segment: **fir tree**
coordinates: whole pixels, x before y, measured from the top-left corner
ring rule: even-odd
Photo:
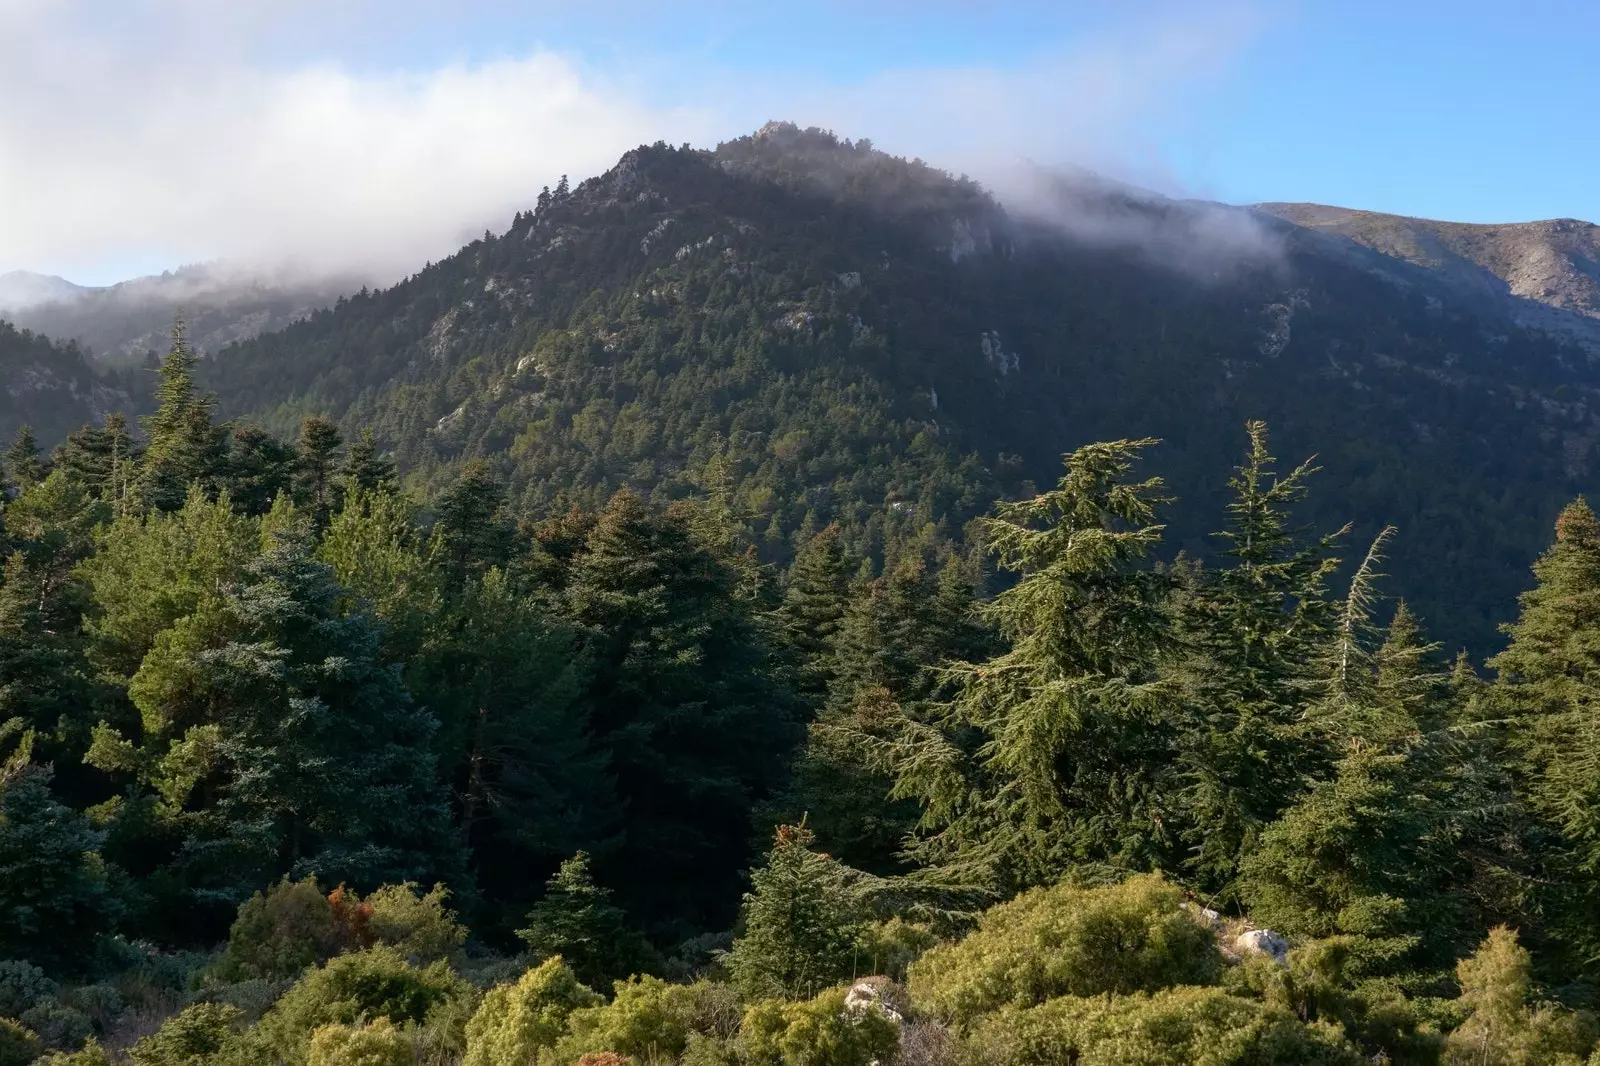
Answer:
[[[825,696],[833,674],[834,638],[840,627],[848,606],[849,572],[838,526],[831,525],[812,538],[800,549],[786,575],[783,602],[778,611],[782,630],[798,659],[797,678],[799,691],[818,703]]]
[[[528,913],[526,926],[516,934],[541,960],[559,956],[583,984],[600,988],[633,972],[645,956],[645,944],[627,924],[625,911],[611,903],[611,891],[594,883],[588,854],[581,850],[561,864],[559,870],[546,883],[544,896]]]
[[[247,514],[262,515],[270,511],[277,498],[291,490],[296,471],[297,457],[296,451],[257,426],[241,426],[234,430],[228,463],[227,484],[229,494],[236,507]]]
[[[4,453],[4,468],[9,474],[14,491],[23,492],[42,481],[47,471],[31,426],[24,424],[19,428],[15,437]]]
[[[78,970],[84,968],[90,944],[116,914],[115,899],[106,881],[106,870],[97,852],[104,835],[94,829],[84,815],[63,805],[50,790],[51,769],[30,762],[31,737],[21,731],[18,720],[0,724],[0,742],[21,740],[0,766],[0,953],[13,958],[27,958],[50,966]]]
[[[864,906],[857,875],[834,860],[811,849],[814,838],[805,825],[779,827],[765,865],[751,873],[753,890],[745,895],[740,919],[741,931],[725,961],[734,984],[748,1001],[774,996],[792,999],[807,998],[856,974],[861,961],[859,940],[864,923]]]
[[[495,570],[471,582],[454,608],[431,627],[426,646],[412,659],[407,676],[408,686],[442,721],[436,747],[460,798],[462,837],[474,848],[481,885],[516,896],[530,862],[547,863],[605,835],[618,816],[603,751],[594,751],[587,735],[587,664],[576,653],[575,633],[531,599],[518,595],[503,572]]]
[[[148,440],[134,489],[143,506],[168,512],[182,508],[191,483],[199,482],[209,493],[215,490],[218,477],[224,474],[228,428],[212,424],[213,399],[198,393],[193,378],[197,357],[187,342],[181,318],[173,325],[171,346],[157,371],[156,413],[142,420]]]
[[[1170,856],[1170,727],[1177,692],[1158,675],[1172,647],[1163,607],[1172,579],[1143,566],[1162,534],[1155,513],[1165,499],[1159,479],[1126,480],[1135,459],[1153,440],[1086,445],[1066,458],[1067,471],[1055,488],[1032,499],[999,504],[982,531],[1001,566],[1020,575],[1016,583],[981,608],[1010,649],[986,661],[956,664],[951,674],[961,688],[941,720],[930,725],[907,720],[899,738],[879,748],[881,761],[897,771],[896,794],[921,799],[928,831],[914,851],[960,881],[1018,887],[1055,881],[1072,866],[1089,860],[1131,869],[1152,865]]]
[[[457,480],[436,503],[434,535],[439,538],[453,583],[459,586],[469,576],[480,575],[492,568],[504,568],[510,561],[515,541],[515,526],[507,515],[505,487],[485,463],[469,463]]]
[[[722,910],[745,864],[749,835],[747,812],[780,782],[784,764],[798,736],[795,704],[771,679],[772,654],[754,620],[753,606],[737,594],[738,574],[698,542],[682,514],[653,514],[631,493],[618,494],[590,531],[583,553],[573,560],[563,599],[571,619],[591,633],[586,643],[595,671],[591,691],[591,728],[597,744],[608,750],[624,812],[624,844],[608,861],[621,869],[657,870],[657,884],[633,886],[628,908],[648,929],[679,921],[702,929],[726,918]]]
[[[335,422],[323,415],[310,415],[302,421],[297,449],[295,480],[297,502],[307,509],[318,529],[325,525],[334,504],[338,453],[343,444],[342,437]]]
[[[1582,498],[1565,507],[1556,524],[1556,541],[1534,566],[1536,586],[1520,597],[1521,613],[1516,623],[1505,627],[1510,644],[1488,664],[1499,673],[1494,695],[1517,725],[1508,739],[1518,757],[1517,788],[1523,800],[1552,838],[1543,850],[1548,862],[1544,898],[1561,936],[1577,950],[1588,954],[1600,949],[1600,892],[1595,874],[1600,873],[1600,521]]]
[[[1186,799],[1196,870],[1213,888],[1223,889],[1262,826],[1274,819],[1320,767],[1303,731],[1302,720],[1318,654],[1325,647],[1333,620],[1324,582],[1338,562],[1331,554],[1337,535],[1305,541],[1290,523],[1289,508],[1303,498],[1313,467],[1307,461],[1282,477],[1276,474],[1264,423],[1250,422],[1250,451],[1230,482],[1234,495],[1229,505],[1224,569],[1198,571],[1199,582],[1185,601],[1180,620],[1190,654],[1182,672],[1196,720],[1187,727],[1183,760],[1189,780]]]
[[[456,853],[431,746],[437,723],[413,705],[394,669],[379,661],[380,631],[360,612],[340,613],[341,591],[327,566],[311,558],[306,537],[291,528],[248,568],[243,582],[221,602],[215,622],[156,645],[130,687],[148,725],[158,725],[172,743],[161,764],[170,771],[193,765],[187,776],[158,783],[171,804],[192,803],[192,789],[203,780],[215,803],[193,820],[185,877],[226,898],[250,886],[249,876],[311,876],[367,886],[455,874]]]
[[[86,425],[68,436],[56,455],[56,464],[70,478],[113,507],[114,513],[124,514],[129,487],[132,483],[141,449],[130,435],[125,418],[120,414],[107,415],[101,427]]]
[[[340,480],[347,491],[358,489],[364,491],[393,490],[397,484],[395,467],[393,461],[379,453],[370,427],[363,429],[358,439],[351,444],[340,472]]]

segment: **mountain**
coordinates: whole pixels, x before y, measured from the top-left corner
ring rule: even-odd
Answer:
[[[22,424],[31,424],[40,443],[47,448],[87,422],[99,422],[109,413],[131,410],[135,405],[127,381],[119,374],[106,375],[91,365],[81,349],[73,343],[59,344],[0,319],[0,441],[9,442]]]
[[[285,329],[224,349],[205,371],[227,410],[287,432],[308,412],[332,413],[350,433],[369,424],[423,493],[441,487],[472,459],[490,462],[530,513],[596,504],[624,484],[662,501],[712,490],[780,563],[809,532],[838,521],[852,547],[890,559],[916,545],[960,538],[964,524],[996,498],[1055,480],[1061,453],[1091,439],[1160,436],[1151,469],[1194,493],[1171,508],[1167,550],[1209,554],[1247,418],[1268,419],[1285,465],[1316,453],[1321,468],[1303,516],[1325,531],[1353,521],[1352,555],[1385,523],[1396,523],[1395,586],[1449,642],[1491,647],[1561,504],[1600,478],[1600,375],[1571,333],[1533,326],[1515,304],[1476,299],[1451,276],[1341,235],[1261,211],[1169,199],[1069,177],[1034,188],[1026,210],[1006,211],[979,185],[818,131],[777,124],[709,151],[658,145],[629,152],[606,174],[541,195],[535,210],[387,290],[362,292]]]
[[[229,344],[280,328],[334,302],[341,293],[359,289],[361,281],[347,277],[307,277],[284,271],[266,273],[220,264],[204,264],[97,288],[80,287],[59,278],[17,272],[0,277],[0,314],[18,325],[55,338],[75,340],[99,362],[109,365],[139,364],[151,350],[164,350],[174,317],[181,313],[187,320],[192,345],[209,354]]]
[[[1311,204],[1265,203],[1256,209],[1313,230],[1341,237],[1394,259],[1428,270],[1463,301],[1488,300],[1520,324],[1567,336],[1596,355],[1600,355],[1600,226],[1569,218],[1510,224],[1470,224],[1443,222]]]
[[[39,305],[71,300],[90,290],[59,277],[24,271],[12,271],[0,275],[0,309],[13,313]]]

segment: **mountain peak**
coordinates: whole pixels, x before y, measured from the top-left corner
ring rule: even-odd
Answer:
[[[21,311],[40,305],[67,301],[91,290],[55,275],[47,275],[29,271],[18,270],[0,274],[0,310],[11,312]]]

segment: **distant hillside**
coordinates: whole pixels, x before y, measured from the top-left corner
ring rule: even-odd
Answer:
[[[1395,522],[1398,587],[1448,641],[1491,646],[1561,503],[1600,484],[1600,374],[1566,336],[1531,329],[1505,307],[1468,296],[1453,279],[1331,233],[1250,211],[1074,183],[1027,221],[1008,214],[978,185],[821,133],[779,124],[705,152],[656,145],[630,152],[606,174],[547,194],[508,228],[386,290],[359,294],[286,329],[225,350],[206,369],[226,408],[288,430],[308,411],[332,412],[349,430],[370,423],[420,490],[431,491],[476,457],[495,464],[531,513],[599,502],[623,484],[662,500],[717,489],[778,562],[810,531],[837,520],[856,549],[889,556],[922,539],[954,538],[997,497],[1054,479],[1062,452],[1094,438],[1161,436],[1153,468],[1194,493],[1173,509],[1168,551],[1209,552],[1246,418],[1269,419],[1283,460],[1322,456],[1307,518],[1326,530],[1354,520],[1357,541]]]
[[[48,448],[88,421],[99,422],[107,413],[132,411],[137,401],[120,375],[103,375],[92,368],[76,344],[58,344],[0,319],[0,445],[9,442],[22,424],[31,424],[41,445]]]
[[[73,299],[90,290],[59,277],[39,274],[27,271],[12,271],[0,275],[0,308],[12,313],[42,304]]]
[[[21,272],[0,276],[0,314],[21,326],[54,338],[76,340],[95,360],[112,365],[138,364],[151,350],[164,350],[174,315],[182,313],[188,321],[191,344],[210,354],[229,344],[280,328],[334,302],[341,293],[357,291],[361,282],[346,278],[308,280],[287,274],[272,276],[215,265],[201,265],[99,288],[84,288],[58,278]]]
[[[1382,254],[1429,270],[1466,300],[1489,297],[1521,324],[1566,335],[1600,356],[1600,226],[1572,219],[1484,225],[1434,221],[1313,204],[1265,203],[1255,208],[1309,229],[1342,236]]]

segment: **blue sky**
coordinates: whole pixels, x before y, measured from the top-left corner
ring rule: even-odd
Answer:
[[[95,284],[188,261],[220,257],[399,273],[452,250],[464,236],[504,222],[561,172],[585,177],[644,139],[712,143],[778,116],[813,122],[997,182],[1016,161],[1083,163],[1166,192],[1232,201],[1305,200],[1473,222],[1600,214],[1600,4],[1345,0],[1081,3],[867,0],[800,5],[551,0],[388,0],[0,0],[0,193],[13,208],[0,217],[0,270],[29,267]]]

